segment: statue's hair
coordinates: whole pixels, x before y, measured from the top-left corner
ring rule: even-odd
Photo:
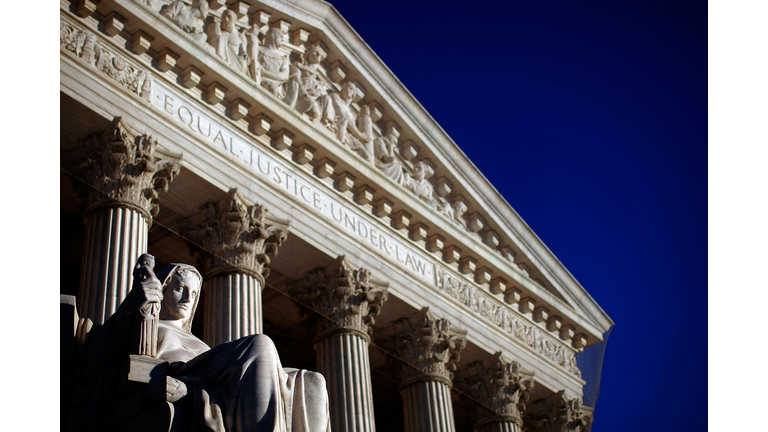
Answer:
[[[173,276],[177,276],[181,277],[188,274],[192,274],[197,278],[201,288],[203,280],[200,274],[197,269],[192,266],[176,266],[166,278],[166,279],[163,283],[162,291],[164,292],[168,283]]]
[[[282,39],[284,34],[282,30],[276,27],[271,27],[273,28],[268,29],[266,33],[265,34],[265,43],[266,45],[267,39],[272,39],[276,41],[282,42]]]
[[[312,52],[314,51],[318,51],[321,55],[321,61],[327,58],[327,54],[325,52],[319,45],[314,45],[316,46],[312,46],[307,50],[306,54],[308,55]]]

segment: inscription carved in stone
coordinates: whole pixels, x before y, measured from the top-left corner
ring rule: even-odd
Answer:
[[[330,331],[337,329],[349,329],[356,330],[364,334],[372,334],[375,320],[388,296],[388,284],[371,278],[370,271],[364,268],[354,269],[342,254],[328,266],[311,271],[306,279],[300,281],[289,287],[289,293],[299,301],[308,305],[329,319],[321,321],[321,332]]]

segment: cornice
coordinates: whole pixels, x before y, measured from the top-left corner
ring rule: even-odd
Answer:
[[[485,217],[494,222],[496,228],[511,240],[535,268],[539,270],[567,300],[561,300],[521,273],[518,268],[473,236],[459,229],[418,198],[410,194],[360,158],[348,147],[339,144],[331,133],[292,110],[200,45],[184,35],[168,21],[138,1],[116,0],[102,2],[98,8],[106,13],[117,10],[128,17],[122,37],[143,30],[153,38],[150,54],[154,55],[163,48],[170,48],[180,56],[175,70],[194,66],[205,71],[199,88],[206,88],[216,82],[227,87],[225,104],[237,99],[249,102],[252,112],[267,113],[273,120],[272,133],[284,131],[295,137],[294,143],[304,140],[322,145],[314,153],[314,160],[331,158],[339,171],[351,172],[357,179],[354,186],[371,184],[375,189],[372,195],[374,200],[397,197],[390,214],[402,209],[412,214],[416,222],[426,222],[430,228],[429,233],[437,232],[446,237],[446,244],[456,245],[468,255],[480,258],[482,266],[492,268],[494,278],[500,274],[522,290],[523,297],[534,297],[537,307],[551,308],[553,313],[557,312],[566,323],[574,323],[576,330],[589,334],[589,344],[600,341],[602,332],[613,323],[484,177],[477,170],[461,151],[332,6],[318,1],[286,2],[264,1],[264,5],[291,15],[300,15],[303,22],[325,33],[324,37],[357,69],[356,75],[365,80],[368,92],[375,90],[387,104],[387,116],[398,115],[398,124],[412,129],[415,136],[433,153],[428,158],[449,170],[481,205]],[[139,57],[146,66],[152,66],[152,57],[145,54]],[[221,114],[226,108],[220,104],[210,108]],[[162,72],[154,69],[156,79],[164,77]],[[571,306],[569,302],[585,310],[586,314]],[[407,227],[400,234],[408,238]],[[424,247],[424,238],[417,241]],[[467,279],[474,283],[470,273]],[[431,253],[439,260],[439,254]]]

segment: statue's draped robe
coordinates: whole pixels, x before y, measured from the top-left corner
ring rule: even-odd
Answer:
[[[327,397],[313,399],[312,388],[317,388],[317,375],[303,370],[283,369],[273,342],[266,335],[254,335],[219,345],[211,349],[191,333],[160,321],[158,336],[158,359],[169,361],[168,375],[183,381],[188,387],[188,395],[172,406],[161,400],[157,401],[152,409],[164,413],[171,412],[170,417],[163,419],[162,415],[147,415],[148,409],[142,410],[144,421],[131,414],[120,414],[124,404],[136,405],[135,401],[144,399],[143,395],[133,396],[134,403],[116,399],[116,390],[125,376],[119,368],[128,358],[126,341],[127,331],[119,320],[109,320],[93,334],[84,353],[78,378],[79,390],[73,399],[72,430],[95,431],[130,430],[155,418],[165,422],[165,431],[175,416],[184,416],[189,431],[284,431],[299,432],[330,431]],[[158,407],[171,407],[161,411]],[[317,406],[318,401],[325,406]]]

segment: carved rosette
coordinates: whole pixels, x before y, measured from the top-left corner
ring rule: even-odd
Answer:
[[[267,209],[260,204],[248,205],[236,188],[232,188],[219,202],[209,202],[202,206],[201,213],[203,221],[191,229],[188,234],[193,239],[200,242],[205,250],[201,255],[200,264],[206,279],[219,274],[234,272],[251,274],[263,283],[269,273],[270,256],[275,256],[288,234],[288,221],[269,217]]]
[[[84,188],[87,208],[86,215],[99,207],[128,207],[140,211],[150,224],[159,211],[159,191],[167,192],[170,184],[180,171],[182,155],[166,151],[159,148],[156,140],[147,134],[138,135],[129,128],[119,115],[112,122],[105,132],[99,135],[92,135],[86,141],[86,157],[81,166],[84,170],[87,183],[93,188]]]
[[[427,306],[411,316],[398,319],[393,325],[378,332],[377,343],[383,348],[397,355],[404,363],[398,363],[403,380],[401,389],[414,382],[426,380],[441,381],[450,386],[453,375],[460,357],[460,352],[466,345],[466,337],[467,331],[452,326],[448,320],[434,316]]]
[[[580,398],[569,399],[565,397],[564,391],[561,391],[547,398],[534,401],[525,412],[523,420],[525,427],[524,431],[535,432],[587,432],[591,423],[591,416],[583,413]]]
[[[326,267],[312,270],[307,278],[300,280],[288,287],[290,295],[312,308],[328,319],[321,320],[320,331],[316,339],[320,339],[325,335],[343,329],[358,333],[368,341],[368,335],[373,333],[373,326],[388,295],[388,283],[371,278],[371,272],[364,268],[354,269],[343,254]]]
[[[495,421],[511,421],[522,427],[522,414],[525,410],[530,391],[533,386],[533,374],[524,371],[518,362],[506,360],[500,351],[483,360],[471,363],[467,368],[457,371],[454,381],[456,386],[482,405],[476,405],[476,420],[481,423]]]

